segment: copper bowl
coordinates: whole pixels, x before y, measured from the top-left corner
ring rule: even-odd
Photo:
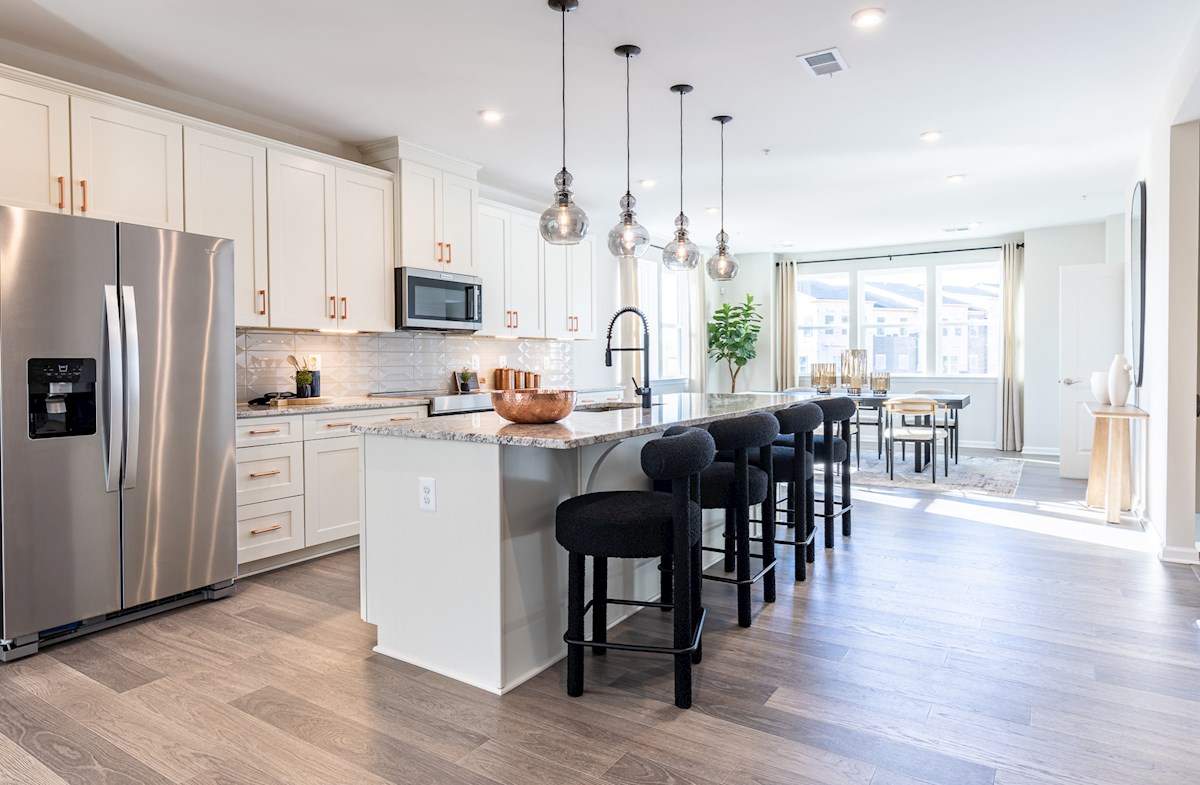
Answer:
[[[503,418],[512,422],[522,424],[541,424],[557,422],[570,414],[574,409],[576,401],[576,392],[572,390],[534,389],[519,389],[492,392],[492,400],[495,411]]]

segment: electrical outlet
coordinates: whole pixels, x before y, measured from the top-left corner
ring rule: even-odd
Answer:
[[[418,477],[419,489],[419,510],[432,512],[436,511],[436,486],[434,478],[424,477]]]
[[[471,369],[475,371],[480,371],[480,358],[478,354],[472,354],[471,357]]]

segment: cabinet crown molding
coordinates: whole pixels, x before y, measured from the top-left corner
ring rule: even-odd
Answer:
[[[373,165],[396,159],[409,160],[473,179],[477,179],[478,173],[482,168],[482,164],[446,153],[395,137],[392,137],[362,145],[358,149],[362,155],[364,164]]]

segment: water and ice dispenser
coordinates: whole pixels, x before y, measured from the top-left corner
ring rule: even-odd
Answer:
[[[96,360],[91,358],[35,358],[28,361],[27,383],[29,415],[29,436],[33,439],[88,435],[96,434]]]

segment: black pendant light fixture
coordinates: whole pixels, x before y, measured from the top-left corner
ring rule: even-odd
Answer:
[[[680,121],[680,212],[675,221],[675,230],[674,239],[663,249],[663,263],[667,269],[675,271],[689,271],[696,268],[701,257],[699,247],[690,240],[688,233],[689,220],[685,214],[683,206],[684,196],[683,176],[684,162],[683,135],[683,97],[694,89],[690,84],[676,84],[669,89],[679,95],[680,111],[679,115]]]
[[[630,172],[631,166],[630,151],[631,147],[630,92],[630,60],[641,52],[640,46],[629,44],[616,47],[614,52],[626,60],[626,127],[627,173],[627,190],[619,203],[621,210],[619,223],[608,233],[608,249],[617,259],[634,259],[642,257],[650,245],[650,236],[648,230],[637,222],[634,208],[637,200],[631,194]]]
[[[574,179],[566,167],[566,47],[565,37],[567,13],[578,8],[579,0],[548,0],[548,5],[562,14],[562,142],[563,157],[562,169],[554,178],[556,190],[554,202],[542,215],[539,222],[539,232],[547,243],[558,245],[572,245],[580,243],[589,233],[589,219],[583,210],[574,203],[570,187]]]
[[[706,267],[708,276],[715,281],[728,281],[736,278],[739,268],[736,258],[728,250],[728,236],[725,231],[724,224],[724,181],[725,177],[724,126],[733,120],[731,116],[722,115],[713,117],[713,121],[720,123],[721,127],[721,199],[720,203],[721,229],[716,238],[717,242],[717,249],[715,254],[708,259]]]

